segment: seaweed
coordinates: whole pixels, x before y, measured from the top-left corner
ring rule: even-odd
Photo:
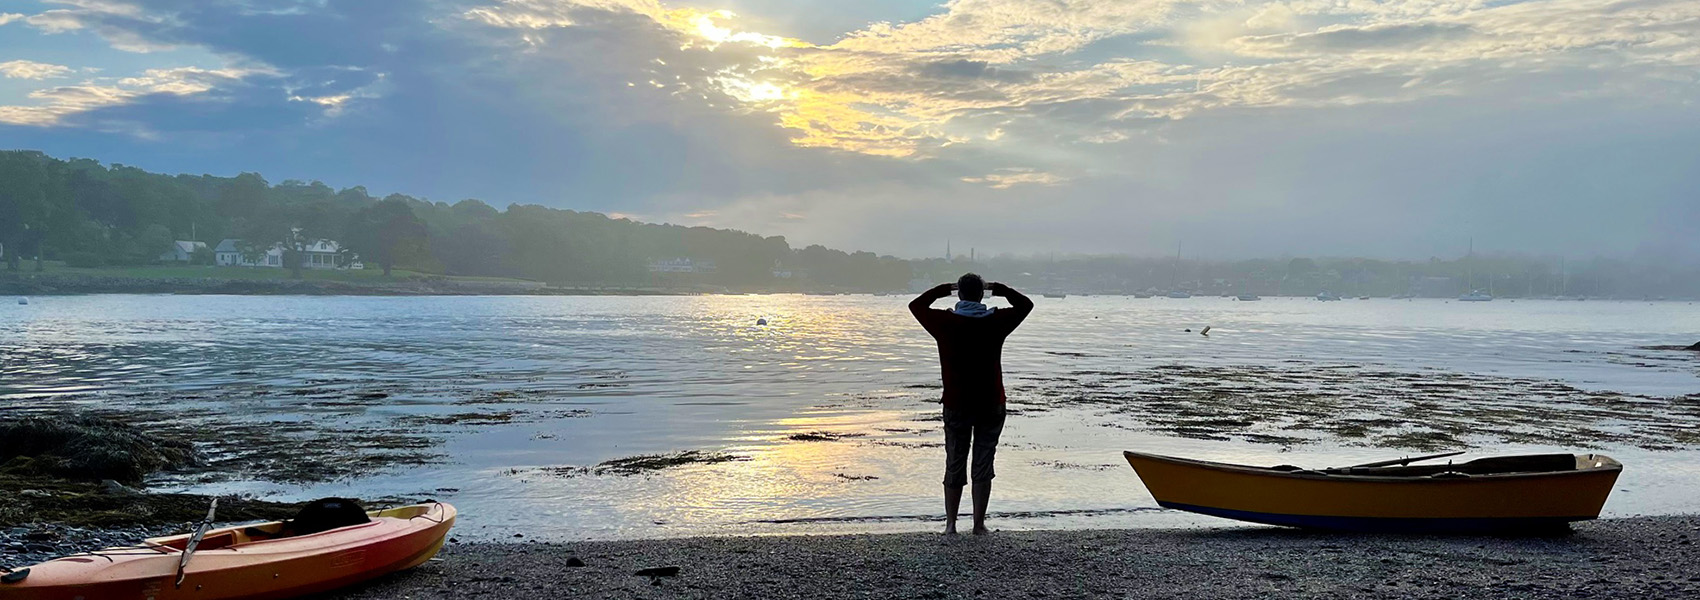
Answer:
[[[0,472],[17,476],[46,475],[72,480],[95,481],[109,479],[130,484],[138,484],[155,471],[182,469],[203,464],[204,459],[192,444],[183,440],[146,433],[127,423],[89,415],[76,415],[65,417],[25,417],[0,424]]]

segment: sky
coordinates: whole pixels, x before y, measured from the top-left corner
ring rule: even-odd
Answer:
[[[1700,259],[1700,6],[1695,0],[952,0],[948,2],[900,0],[6,0],[0,3],[0,148],[33,149],[174,173],[261,173],[274,183],[295,178],[454,202],[466,198],[587,210],[648,221],[733,228],[829,246],[915,257],[974,247],[980,253],[1119,253],[1217,258],[1312,255],[1424,258],[1487,252],[1580,256],[1680,255]]]

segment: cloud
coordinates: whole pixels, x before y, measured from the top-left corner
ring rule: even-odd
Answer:
[[[960,178],[963,182],[983,184],[994,189],[1007,189],[1020,185],[1056,185],[1067,181],[1067,178],[1055,174],[1020,168],[1007,168],[986,175]]]
[[[114,48],[128,52],[145,53],[172,49],[176,45],[160,42],[157,35],[171,26],[169,19],[158,13],[147,11],[141,3],[122,0],[43,0],[47,4],[67,7],[48,10],[26,18],[23,22],[45,33],[56,34],[84,30],[92,30],[110,43]]]
[[[79,85],[55,86],[32,91],[27,96],[36,103],[29,106],[0,106],[0,124],[46,127],[62,124],[74,116],[99,109],[120,106],[155,96],[189,97],[203,94],[217,87],[239,81],[252,72],[237,70],[214,70],[187,67],[166,69],[151,69],[139,76],[119,78],[100,78]],[[0,64],[0,71],[12,76],[5,68],[12,63]],[[68,72],[69,68],[46,65],[64,70],[56,73]],[[134,132],[147,131],[144,127]]]
[[[12,22],[24,19],[26,15],[15,13],[6,13],[0,12],[0,26],[3,26]]]
[[[0,62],[0,76],[15,79],[48,79],[62,77],[72,72],[71,68],[59,65],[23,60]]]

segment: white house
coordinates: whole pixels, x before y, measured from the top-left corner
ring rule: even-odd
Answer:
[[[171,249],[159,256],[158,260],[162,262],[190,262],[195,252],[199,250],[203,250],[208,247],[204,242],[196,241],[185,241],[179,240],[173,242]]]
[[[313,240],[303,248],[301,259],[303,268],[324,269],[338,268],[342,265],[338,262],[342,260],[340,244],[334,240]]]
[[[233,239],[223,239],[215,249],[215,264],[219,266],[237,266],[282,268],[283,264],[282,258],[283,252],[281,245],[275,244],[258,257],[252,257],[244,255],[241,249],[241,240]]]

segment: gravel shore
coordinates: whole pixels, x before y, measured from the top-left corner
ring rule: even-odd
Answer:
[[[1199,530],[1112,530],[999,532],[985,537],[926,534],[697,538],[609,542],[450,544],[435,561],[337,596],[340,600],[460,598],[544,599],[569,598],[1182,598],[1188,599],[1296,597],[1349,598],[1700,598],[1700,516],[1617,518],[1578,524],[1572,534],[1548,537],[1440,537],[1345,535],[1270,528]],[[637,576],[640,569],[678,567],[676,576]]]

